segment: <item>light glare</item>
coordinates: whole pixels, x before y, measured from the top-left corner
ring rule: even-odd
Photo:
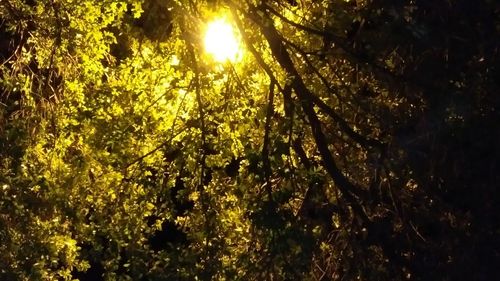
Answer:
[[[205,48],[206,52],[212,55],[216,61],[220,62],[224,62],[227,60],[234,62],[238,58],[239,52],[239,44],[234,32],[232,26],[223,19],[219,19],[212,22],[208,25],[207,30],[205,36]]]

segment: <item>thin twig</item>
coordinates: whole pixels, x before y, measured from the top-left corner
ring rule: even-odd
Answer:
[[[270,177],[271,177],[271,167],[269,157],[269,151],[270,139],[269,141],[271,127],[271,123],[272,117],[274,113],[274,96],[275,84],[272,80],[269,87],[269,92],[267,109],[265,125],[264,141],[263,143],[262,154],[264,173],[266,184],[266,190],[268,194],[268,200],[272,201],[272,189]]]

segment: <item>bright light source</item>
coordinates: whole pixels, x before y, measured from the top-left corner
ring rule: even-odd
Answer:
[[[216,61],[220,62],[224,62],[227,60],[234,61],[238,58],[240,51],[239,43],[236,37],[232,26],[223,19],[219,19],[209,23],[206,31],[205,38],[204,42],[206,51],[213,56]]]

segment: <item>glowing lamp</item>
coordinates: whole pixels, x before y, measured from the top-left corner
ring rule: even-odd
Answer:
[[[233,62],[238,59],[240,51],[239,44],[234,31],[232,25],[228,23],[223,19],[218,19],[208,24],[204,40],[205,48],[206,52],[213,56],[214,59],[218,62],[222,62],[229,61]]]

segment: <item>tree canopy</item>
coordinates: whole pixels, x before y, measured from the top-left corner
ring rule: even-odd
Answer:
[[[495,0],[288,0],[284,1],[258,0],[1,0],[0,13],[0,280],[494,280],[500,277],[500,175],[500,131],[498,125],[500,118],[500,7]],[[216,21],[227,24],[227,30],[212,31],[217,41],[222,33],[233,33],[237,41],[206,49],[205,34]],[[239,49],[232,54],[229,48],[218,57],[208,51],[221,48],[230,43]]]

